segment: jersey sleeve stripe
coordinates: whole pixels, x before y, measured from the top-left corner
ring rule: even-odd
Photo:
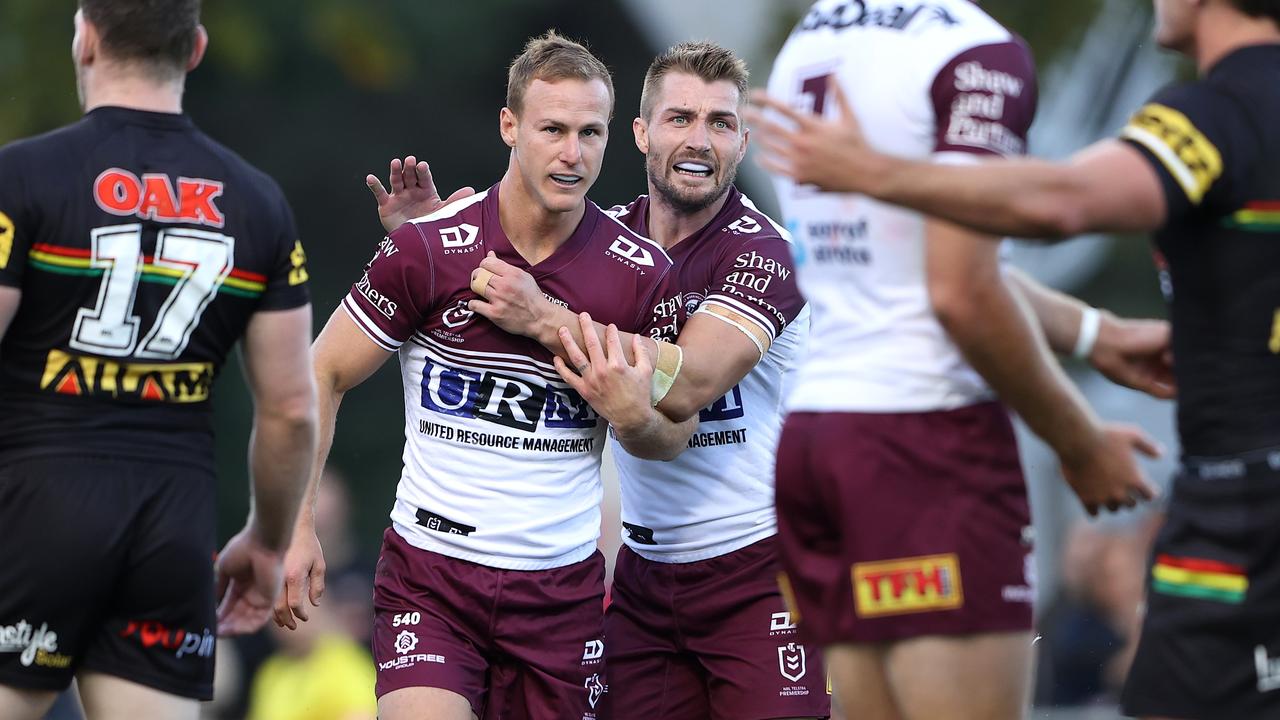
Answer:
[[[776,338],[775,322],[773,321],[758,308],[735,298],[719,294],[708,296],[703,304],[709,303],[722,305],[727,309],[746,317],[765,330],[766,334],[770,341]]]
[[[1153,103],[1142,108],[1121,132],[1121,137],[1140,145],[1156,156],[1182,188],[1192,204],[1198,205],[1212,185],[1222,173],[1223,166],[1220,152],[1206,136],[1182,113],[1169,107]]]
[[[342,307],[357,326],[378,346],[389,352],[396,352],[402,343],[395,340],[380,330],[368,317],[352,298],[348,295],[342,302]]]
[[[762,358],[771,344],[771,339],[755,322],[732,310],[719,304],[703,302],[694,314],[706,314],[716,318],[740,330],[756,347],[759,354]]]

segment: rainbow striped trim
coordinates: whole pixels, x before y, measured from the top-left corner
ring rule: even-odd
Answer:
[[[1152,589],[1163,594],[1202,599],[1238,605],[1244,601],[1249,583],[1244,566],[1204,559],[1177,557],[1162,554],[1158,556],[1152,571]]]
[[[1246,204],[1243,209],[1239,210],[1221,221],[1224,226],[1252,232],[1280,232],[1280,201],[1253,201]]]
[[[91,267],[91,250],[38,243],[33,245],[28,254],[29,265],[44,271],[65,275],[96,276],[103,273],[103,269]],[[265,293],[267,277],[260,274],[233,268],[217,290],[225,294],[253,299]],[[172,268],[155,265],[153,256],[144,255],[140,281],[174,286],[183,276],[182,272]]]

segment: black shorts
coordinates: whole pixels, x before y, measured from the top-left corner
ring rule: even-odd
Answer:
[[[62,690],[80,669],[105,673],[179,696],[211,700],[216,629],[212,563],[215,546],[215,481],[210,468],[85,456],[75,457],[39,457],[0,464],[0,684],[34,690]]]
[[[1277,451],[1268,465],[1266,453],[1250,458],[1218,460],[1210,464],[1189,462],[1175,480],[1167,520],[1157,537],[1147,580],[1147,611],[1137,652],[1122,698],[1126,714],[1221,720],[1280,718],[1280,455]]]

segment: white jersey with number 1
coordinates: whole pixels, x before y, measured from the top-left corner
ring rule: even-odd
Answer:
[[[1026,45],[969,0],[933,0],[913,3],[839,0],[820,0],[796,28],[777,58],[768,85],[769,93],[801,111],[836,117],[832,82],[839,83],[872,146],[895,155],[946,163],[971,162],[983,156],[1022,155],[1037,96],[1033,62]],[[812,307],[812,343],[798,373],[790,410],[826,412],[923,412],[952,409],[988,399],[993,395],[984,381],[966,362],[933,313],[927,290],[924,216],[859,195],[821,192],[782,178],[775,183],[786,224],[795,241],[800,288]]]

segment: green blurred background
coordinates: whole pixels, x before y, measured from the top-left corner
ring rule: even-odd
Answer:
[[[495,130],[505,91],[505,67],[527,38],[551,27],[587,42],[615,72],[617,106],[604,173],[591,195],[602,205],[625,200],[645,190],[641,156],[632,146],[630,128],[645,67],[654,53],[670,40],[750,36],[757,39],[740,51],[751,60],[756,85],[767,77],[769,59],[809,3],[803,2],[736,3],[693,0],[672,4],[599,0],[476,0],[448,3],[409,0],[209,0],[203,13],[212,40],[206,61],[189,78],[185,107],[203,129],[279,180],[294,208],[309,260],[316,328],[323,324],[382,236],[363,178],[368,171],[384,175],[389,157],[413,153],[429,160],[444,194],[464,184],[483,188],[500,178],[508,155]],[[74,3],[67,0],[3,0],[0,26],[0,143],[74,121],[78,111],[69,53]],[[375,549],[401,469],[402,417],[398,369],[391,361],[374,379],[348,396],[341,413],[331,461],[349,477],[355,502],[357,533],[369,550]],[[1149,3],[1144,0],[1045,2],[989,0],[982,5],[1029,41],[1044,75],[1081,54],[1081,41],[1111,13],[1149,24]],[[245,452],[250,401],[234,361],[222,375],[216,394],[220,484],[220,534],[226,538],[243,520],[247,495]],[[1102,262],[1072,283],[1089,299],[1143,315],[1161,312],[1143,243],[1124,243],[1105,249]],[[1108,64],[1127,60],[1133,49],[1119,44],[1106,48]],[[749,191],[771,206],[770,190],[756,178]],[[661,33],[643,21],[649,11],[667,16]],[[697,19],[686,27],[679,21],[681,11]]]

